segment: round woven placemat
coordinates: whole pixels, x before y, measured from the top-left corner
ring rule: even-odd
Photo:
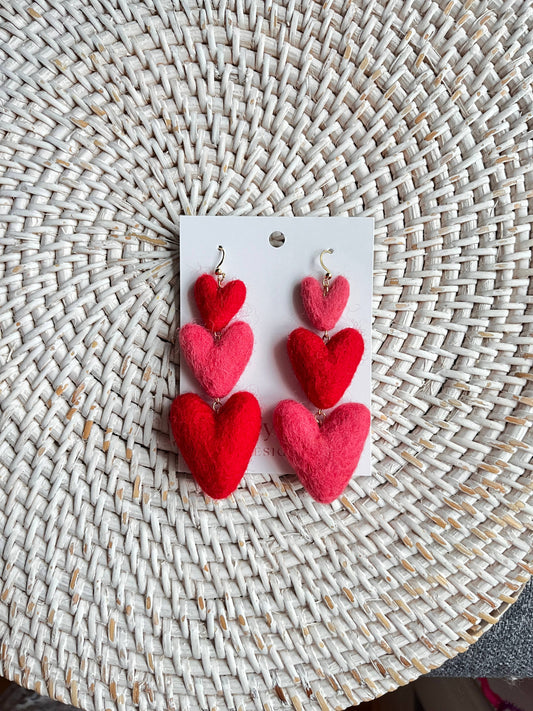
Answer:
[[[531,265],[532,119],[532,4],[525,0],[298,2],[127,0],[8,0],[0,7],[0,246],[0,636],[0,672],[19,683],[89,710],[118,709],[340,709],[386,692],[436,667],[471,644],[516,597],[530,574],[531,485],[532,321]],[[342,498],[329,507],[312,503],[294,477],[247,476],[234,496],[224,502],[207,501],[187,474],[177,472],[176,449],[168,433],[168,408],[177,391],[178,215],[180,214],[366,215],[375,217],[373,412],[373,478],[353,481]]]

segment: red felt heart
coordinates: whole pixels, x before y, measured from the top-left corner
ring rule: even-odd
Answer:
[[[209,330],[217,332],[224,328],[242,307],[246,297],[246,286],[241,280],[234,280],[220,287],[216,280],[211,274],[203,274],[197,279],[194,289],[194,296],[204,324]]]
[[[349,297],[350,289],[348,280],[342,276],[337,276],[330,284],[328,290],[325,294],[323,284],[313,277],[307,277],[302,280],[301,287],[301,293],[303,305],[310,321],[316,329],[327,331],[333,329],[344,311]]]
[[[299,403],[291,400],[284,400],[278,404],[274,412],[273,424],[278,438],[286,456],[304,486],[314,499],[322,503],[330,503],[342,493],[358,464],[370,427],[370,413],[365,405],[358,403],[346,403],[333,410],[319,426],[312,413]]]
[[[288,337],[288,353],[293,369],[309,400],[320,409],[333,407],[340,399],[350,384],[363,355],[364,343],[361,335],[356,329],[346,328],[336,333],[327,343],[318,335],[304,328],[297,328]]]
[[[172,404],[170,414],[170,423],[175,440],[194,478],[205,493],[216,499],[226,498],[236,489],[243,476],[258,439],[261,426],[261,413],[257,399],[250,392],[239,392],[232,395],[217,412],[196,394],[188,393],[177,397]]]

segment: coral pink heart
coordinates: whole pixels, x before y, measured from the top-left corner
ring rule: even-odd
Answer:
[[[197,279],[194,289],[194,296],[204,324],[209,330],[217,332],[223,329],[242,307],[246,297],[246,286],[241,280],[235,280],[221,286],[213,276],[208,274],[203,274]]]
[[[337,276],[330,284],[327,293],[324,293],[323,284],[313,277],[307,277],[302,280],[301,287],[301,294],[304,308],[310,321],[314,328],[325,331],[333,329],[344,311],[349,297],[350,289],[348,280],[342,276]]]
[[[358,403],[346,403],[333,410],[319,425],[312,413],[299,403],[291,400],[283,400],[275,407],[273,423],[277,436],[287,458],[305,488],[316,501],[329,504],[343,492],[358,464],[370,427],[370,412],[365,405]]]
[[[360,362],[364,351],[364,343],[361,334],[353,328],[343,329],[335,334],[327,343],[318,335],[304,328],[298,328],[289,335],[287,346],[292,367],[308,398],[318,408],[330,408],[337,404],[349,385]]]
[[[206,494],[217,499],[226,498],[236,489],[243,476],[259,436],[261,425],[261,412],[256,398],[248,392],[238,392],[231,396],[219,410],[215,411],[196,394],[188,393],[177,397],[171,405],[170,420],[173,435],[186,463],[198,484]]]
[[[236,321],[216,337],[207,329],[197,324],[188,323],[180,329],[179,340],[182,352],[198,381],[207,394],[215,398],[225,397],[235,386],[246,366],[250,358],[253,348],[253,332],[247,323],[240,321]]]

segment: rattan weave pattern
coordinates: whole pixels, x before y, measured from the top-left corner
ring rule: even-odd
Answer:
[[[533,12],[531,0],[357,0],[350,2],[215,0],[3,0],[0,14],[0,672],[26,686],[87,709],[339,709],[392,690],[468,647],[512,602],[531,573],[531,440],[533,295],[531,291],[532,109]],[[353,481],[343,498],[329,507],[312,503],[293,477],[247,476],[231,500],[207,501],[186,474],[180,474],[167,423],[169,406],[177,391],[178,234],[179,214],[239,215],[363,215],[375,217],[373,360],[373,478]]]

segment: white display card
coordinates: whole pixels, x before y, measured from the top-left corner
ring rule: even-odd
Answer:
[[[263,423],[258,443],[247,469],[247,473],[284,474],[293,472],[281,450],[272,426],[273,411],[278,401],[289,398],[299,401],[315,413],[317,408],[308,401],[291,368],[286,346],[288,333],[301,326],[316,332],[305,315],[300,296],[300,283],[305,276],[313,276],[321,281],[325,273],[318,260],[323,249],[334,249],[333,254],[324,254],[323,259],[333,278],[342,273],[350,282],[350,296],[344,312],[330,336],[346,326],[356,328],[363,335],[365,351],[352,382],[340,402],[360,402],[370,409],[371,389],[371,313],[373,250],[373,218],[317,217],[267,217],[185,216],[180,219],[180,326],[192,321],[201,323],[193,292],[195,281],[203,273],[213,273],[221,255],[217,245],[222,245],[226,254],[221,270],[226,274],[225,283],[238,278],[246,284],[247,292],[245,304],[234,319],[248,322],[254,332],[254,349],[249,363],[232,393],[247,389],[257,397],[263,414]],[[180,393],[195,392],[210,401],[196,381],[185,360],[181,357],[180,378]],[[370,439],[369,435],[356,471],[357,477],[371,474]],[[279,247],[271,246],[270,235],[281,232],[285,242]],[[180,471],[188,470],[180,457]]]

